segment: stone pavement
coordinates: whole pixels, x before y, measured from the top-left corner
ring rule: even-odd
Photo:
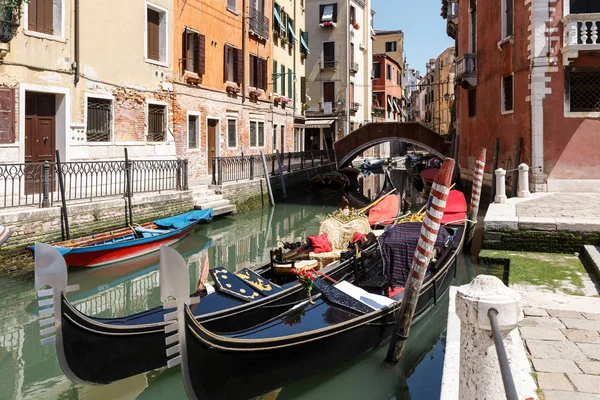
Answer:
[[[516,205],[516,217],[547,218],[600,219],[600,195],[597,193],[550,193],[545,196],[527,201],[521,202]]]
[[[586,311],[576,311],[572,309],[559,309],[538,307],[542,304],[537,300],[533,306],[524,298],[524,311],[525,317],[518,327],[528,351],[539,389],[541,389],[545,400],[600,400],[600,309],[596,298],[565,299],[561,300],[554,295],[554,300],[559,307],[580,309]],[[589,300],[586,304],[579,300]]]

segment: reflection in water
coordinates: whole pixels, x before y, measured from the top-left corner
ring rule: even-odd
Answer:
[[[17,280],[0,277],[0,290],[3,295],[3,307],[0,313],[0,399],[15,399],[137,399],[185,398],[179,369],[157,370],[105,386],[84,386],[71,383],[61,372],[53,345],[41,347],[33,277]],[[446,305],[440,304],[436,311],[422,321],[422,332],[411,336],[409,350],[417,353],[410,356],[411,361],[396,368],[386,369],[381,366],[385,347],[323,375],[283,389],[279,395],[280,399],[307,398],[384,399],[413,397],[433,398],[427,395],[431,389],[439,390],[444,342],[440,334],[445,324]],[[224,266],[231,271],[262,265],[268,262],[270,249],[276,246],[278,237],[285,241],[305,240],[308,235],[318,232],[319,222],[335,207],[309,203],[311,199],[298,199],[305,204],[278,204],[274,209],[268,208],[215,220],[213,223],[199,226],[195,233],[174,246],[189,262],[191,290],[195,289],[204,249],[208,254],[211,267]],[[159,254],[151,254],[120,265],[86,270],[69,270],[69,284],[79,284],[81,289],[68,296],[86,314],[104,317],[117,317],[145,310],[160,305],[158,266]],[[393,183],[399,188],[406,179],[405,175],[392,172]],[[383,180],[379,178],[379,183],[370,187],[372,193],[380,191]],[[358,388],[360,382],[371,389],[368,396]],[[458,272],[469,277],[462,267]]]

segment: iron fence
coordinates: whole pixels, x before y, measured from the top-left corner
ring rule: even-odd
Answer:
[[[250,30],[256,34],[260,37],[264,39],[268,39],[269,35],[269,20],[263,12],[252,6],[249,6],[249,24]]]
[[[55,162],[42,162],[44,163],[0,164],[0,208],[5,208],[36,205],[43,208],[52,206],[56,202],[61,200],[57,176],[58,168]],[[117,161],[100,161],[64,162],[60,164],[60,171],[64,179],[65,195],[65,201],[92,199],[126,194],[126,185],[127,167],[124,160]],[[188,160],[129,160],[129,169],[131,176],[131,188],[132,194],[138,193],[159,192],[170,190],[188,190]]]
[[[242,156],[218,157],[213,158],[212,167],[212,184],[217,185],[227,182],[246,180],[251,180],[255,178],[261,178],[265,176],[262,160],[260,155],[250,155]],[[282,153],[280,155],[283,172],[290,172],[327,164],[334,162],[334,156],[333,151],[321,150],[317,151],[296,152]],[[279,164],[276,154],[266,154],[265,159],[269,176],[272,176],[279,173]]]

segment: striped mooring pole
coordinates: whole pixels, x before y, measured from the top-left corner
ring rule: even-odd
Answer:
[[[450,188],[455,162],[452,158],[446,158],[443,163],[434,181],[431,190],[425,217],[423,222],[417,247],[414,254],[412,265],[405,287],[403,300],[398,311],[393,335],[392,335],[386,358],[388,362],[397,363],[401,356],[410,330],[419,295],[437,238]]]
[[[476,221],[480,202],[483,179],[484,170],[486,161],[486,149],[481,147],[478,156],[475,162],[472,190],[471,196],[470,211],[470,219]]]

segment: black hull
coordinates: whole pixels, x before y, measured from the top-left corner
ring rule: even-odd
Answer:
[[[200,399],[248,399],[284,386],[305,377],[319,373],[354,358],[387,342],[392,334],[395,323],[394,313],[400,306],[401,300],[388,307],[332,325],[328,325],[299,334],[252,339],[229,338],[214,333],[195,321],[189,311],[185,313],[187,363],[183,367],[189,397]],[[422,286],[413,323],[416,323],[444,298],[456,274],[457,264],[457,255],[462,249],[465,229],[461,229],[450,250],[439,261],[439,270]]]
[[[163,315],[167,312],[160,307],[132,316],[118,319],[100,319],[87,316],[76,309],[63,295],[61,302],[61,332],[56,332],[61,338],[63,352],[59,356],[63,370],[69,370],[72,378],[79,382],[94,384],[105,384],[167,365],[164,322],[142,323],[145,318],[152,317],[156,322],[156,313]],[[306,300],[306,293],[298,283],[279,293],[248,304],[237,299],[217,292],[204,298],[198,305],[192,306],[193,315],[214,331],[232,330],[242,330],[277,316],[299,302]],[[351,271],[351,262],[344,262],[327,273],[337,280],[346,279]]]

